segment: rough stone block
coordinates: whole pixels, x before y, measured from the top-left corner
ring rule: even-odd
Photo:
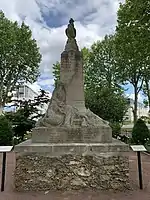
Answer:
[[[16,190],[21,191],[35,191],[58,190],[63,190],[86,189],[104,189],[123,190],[129,188],[129,162],[127,153],[129,149],[129,147],[123,143],[115,140],[111,143],[61,143],[57,144],[55,143],[51,144],[45,143],[33,143],[29,140],[15,146],[16,158],[15,181],[15,186]]]
[[[118,156],[108,157],[110,158],[97,157],[89,155],[84,156],[80,155],[75,156],[71,154],[53,157],[40,153],[28,153],[25,155],[17,156],[16,162],[15,177],[15,186],[16,190],[21,191],[36,191],[59,190],[69,190],[92,189],[100,189],[107,190],[111,189],[116,190],[122,190],[129,189],[129,166],[128,157],[122,156],[123,157]]]

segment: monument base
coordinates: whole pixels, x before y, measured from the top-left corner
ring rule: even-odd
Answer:
[[[111,128],[107,125],[102,125],[99,127],[55,127],[48,128],[46,127],[38,127],[33,129],[32,132],[32,143],[107,143],[112,142],[112,132]]]
[[[36,191],[59,190],[76,190],[85,189],[122,190],[129,189],[129,160],[127,152],[128,152],[128,146],[121,142],[115,140],[111,143],[77,143],[55,144],[33,143],[29,140],[20,144],[15,147],[16,155],[15,183],[16,191]]]

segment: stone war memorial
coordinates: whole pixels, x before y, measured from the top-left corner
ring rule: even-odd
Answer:
[[[93,189],[100,190],[124,190],[129,188],[129,163],[128,154],[129,146],[112,138],[112,131],[108,123],[96,115],[85,107],[83,71],[82,55],[79,49],[76,40],[76,30],[74,27],[74,20],[70,19],[68,26],[66,30],[67,40],[64,50],[61,55],[61,59],[60,80],[54,90],[45,116],[37,122],[36,126],[32,131],[32,138],[16,146],[15,145],[16,165],[14,176],[15,190],[20,191],[75,190]]]

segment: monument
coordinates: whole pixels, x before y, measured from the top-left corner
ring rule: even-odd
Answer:
[[[107,122],[102,119],[85,107],[83,71],[82,55],[79,49],[76,40],[76,30],[74,27],[74,20],[70,19],[68,26],[66,30],[67,40],[64,50],[61,55],[61,59],[60,80],[54,90],[45,116],[37,122],[36,126],[32,131],[32,138],[20,144],[15,147],[16,156],[15,181],[15,188],[19,191],[36,191],[59,190],[90,189],[107,189],[122,190],[129,187],[129,162],[127,154],[128,150],[128,145],[116,140],[112,139],[112,132],[110,127]]]

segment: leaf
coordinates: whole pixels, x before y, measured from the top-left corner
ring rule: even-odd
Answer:
[[[8,93],[10,93],[16,88],[20,81],[29,82],[34,83],[39,75],[39,65],[41,61],[41,55],[35,39],[32,39],[32,33],[28,26],[26,26],[23,22],[20,27],[17,22],[13,22],[7,19],[2,11],[0,11],[0,73],[0,89],[1,87],[0,94],[0,106],[4,106],[9,100]]]

